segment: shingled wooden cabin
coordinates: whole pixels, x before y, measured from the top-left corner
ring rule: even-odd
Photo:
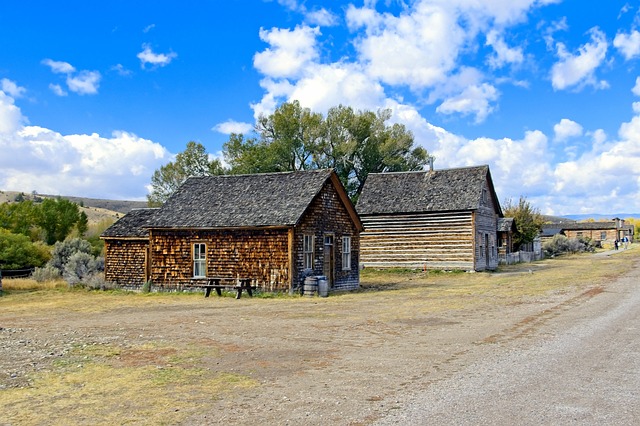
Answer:
[[[107,247],[105,265],[106,280],[117,282],[130,282],[137,281],[141,285],[148,279],[157,287],[164,289],[186,289],[206,283],[207,277],[250,278],[255,285],[269,291],[291,291],[302,283],[305,275],[325,276],[332,290],[350,290],[359,287],[359,247],[362,224],[337,175],[331,169],[280,173],[245,175],[232,175],[189,178],[143,226],[147,231],[148,248],[146,268],[142,256],[127,252],[124,248],[127,241],[110,228],[103,235]],[[137,262],[140,270],[147,270],[145,280],[130,267],[117,266]]]
[[[366,267],[388,268],[393,267],[418,268],[449,270],[492,270],[498,267],[497,238],[497,221],[503,214],[496,195],[488,165],[484,166],[426,171],[369,174],[357,204],[357,210],[365,228],[361,236],[361,263]]]
[[[106,230],[101,236],[105,243],[105,277],[106,281],[115,283],[124,288],[135,288],[140,286],[148,280],[150,271],[149,246],[149,233],[148,226],[153,215],[158,209],[151,208],[147,209],[133,209]]]

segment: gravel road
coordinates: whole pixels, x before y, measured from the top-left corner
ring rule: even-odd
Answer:
[[[375,424],[380,425],[402,424],[461,425],[640,425],[640,303],[640,265],[636,265],[630,273],[600,289],[601,293],[587,301],[554,313],[554,319],[546,322],[524,338],[511,339],[506,336],[497,336],[495,343],[478,347],[474,362],[448,378],[433,383],[412,396],[403,404]]]

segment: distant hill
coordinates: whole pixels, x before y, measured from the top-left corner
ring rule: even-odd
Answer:
[[[111,200],[69,196],[59,196],[81,206],[80,209],[86,213],[90,224],[107,221],[107,223],[115,221],[133,209],[147,207],[147,203],[142,201],[133,201]],[[57,198],[57,196],[42,194],[35,194],[7,191],[0,191],[0,204],[8,202],[13,202],[22,198],[26,200],[36,201],[46,198]]]
[[[134,201],[112,200],[90,198],[84,197],[66,196],[62,196],[42,194],[33,194],[10,191],[0,191],[0,203],[15,201],[17,197],[21,196],[25,199],[33,200],[37,197],[44,198],[55,198],[59,197],[70,201],[82,206],[103,209],[118,213],[125,214],[135,208],[142,208],[147,207],[147,202],[143,201]]]
[[[565,215],[561,217],[579,221],[591,219],[598,221],[605,220],[611,220],[615,218],[627,219],[630,218],[640,218],[640,213],[614,213],[610,214],[585,214]]]

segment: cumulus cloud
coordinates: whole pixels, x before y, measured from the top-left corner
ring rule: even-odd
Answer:
[[[252,132],[254,127],[252,124],[248,123],[239,122],[234,120],[228,120],[228,121],[215,125],[212,130],[220,133],[228,135],[232,133],[239,134],[246,134]]]
[[[306,20],[310,25],[314,25],[327,27],[337,25],[339,19],[334,13],[324,8],[312,11],[306,14]]]
[[[54,73],[70,74],[76,71],[75,67],[70,64],[66,62],[60,61],[56,61],[49,59],[45,59],[41,62],[45,65],[49,66]]]
[[[145,69],[146,65],[150,65],[155,68],[159,67],[163,67],[169,64],[177,57],[177,53],[173,52],[167,53],[155,53],[149,44],[142,44],[143,50],[137,54],[137,58],[141,61],[141,68]]]
[[[625,58],[627,60],[632,59],[640,55],[640,34],[637,30],[633,30],[630,34],[618,33],[614,39],[613,46],[617,48]]]
[[[76,73],[76,68],[67,62],[57,61],[46,59],[41,62],[50,67],[52,71],[57,74],[66,74],[66,83],[69,90],[76,93],[83,95],[87,94],[92,95],[98,93],[99,84],[102,77],[98,71],[93,71],[83,70]],[[63,90],[59,84],[51,84],[48,86],[57,96],[66,96],[67,92]]]
[[[521,64],[524,60],[524,55],[521,47],[512,48],[507,45],[502,35],[496,30],[491,30],[487,35],[486,44],[494,49],[494,55],[490,56],[488,60],[490,66],[494,68],[500,68],[510,64]]]
[[[316,36],[320,34],[320,29],[302,25],[304,26],[297,26],[294,30],[274,28],[270,30],[260,29],[260,39],[272,46],[265,50],[254,55],[254,66],[261,72],[267,76],[273,78],[287,78],[300,76],[306,66],[319,57],[316,48]]]
[[[27,121],[11,97],[0,91],[0,151],[12,154],[0,156],[0,189],[21,191],[34,190],[43,193],[119,199],[142,199],[147,192],[147,186],[152,173],[172,157],[164,147],[151,141],[126,132],[115,132],[109,137],[103,137],[97,134],[64,135],[56,131],[36,126],[25,126]]]
[[[586,43],[579,48],[577,54],[573,54],[567,50],[566,46],[562,43],[556,43],[556,51],[559,61],[552,66],[551,73],[551,78],[554,89],[558,90],[562,90],[574,87],[580,88],[586,85],[591,85],[597,88],[605,88],[609,85],[603,81],[597,81],[595,75],[595,71],[605,62],[608,45],[605,34],[597,28],[592,28],[590,31],[591,42]]]
[[[560,122],[554,125],[554,131],[555,135],[554,139],[557,141],[565,141],[570,138],[575,137],[581,136],[583,133],[583,127],[579,124],[571,120],[562,118]]]
[[[77,74],[67,76],[66,82],[70,91],[83,95],[88,94],[96,94],[98,91],[99,85],[101,78],[101,74],[96,71],[82,71]]]
[[[8,95],[14,98],[14,99],[22,97],[26,92],[26,88],[18,86],[15,82],[10,80],[6,78],[0,79],[0,90],[1,90]]]
[[[49,83],[49,88],[52,92],[58,96],[67,96],[68,94],[59,84],[55,84],[51,83],[50,85]]]

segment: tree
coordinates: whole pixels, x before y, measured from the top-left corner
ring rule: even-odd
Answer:
[[[78,233],[81,237],[87,232],[88,228],[88,218],[87,214],[83,211],[79,214],[78,222],[77,220],[76,226]]]
[[[40,242],[36,243],[32,243],[28,236],[20,234],[15,234],[5,229],[0,229],[0,261],[3,269],[18,269],[28,267],[39,267],[46,263],[49,257],[49,253],[46,247]]]
[[[175,161],[169,163],[154,172],[151,179],[151,185],[152,189],[151,193],[147,195],[149,206],[158,206],[165,202],[178,188],[187,178],[195,176],[206,176],[219,174],[223,174],[224,170],[220,161],[217,159],[210,160],[205,148],[202,144],[191,141],[187,145],[185,151],[176,155]]]
[[[414,146],[413,134],[400,124],[386,125],[391,116],[391,110],[381,110],[377,114],[369,111],[357,111],[341,105],[330,109],[325,117],[300,106],[298,101],[281,105],[272,115],[259,118],[257,128],[260,139],[244,139],[243,135],[232,135],[223,148],[225,160],[231,167],[230,173],[255,173],[330,168],[335,170],[352,199],[356,200],[369,173],[395,171],[421,170],[427,162],[428,154],[424,148]]]
[[[78,205],[62,198],[53,199],[47,198],[39,206],[37,214],[37,224],[41,227],[45,234],[45,242],[51,246],[58,241],[63,241],[69,234],[80,218],[80,214]]]
[[[527,200],[525,196],[520,196],[519,200],[517,205],[513,204],[512,200],[508,199],[503,210],[505,217],[511,217],[515,220],[517,231],[514,237],[514,245],[518,247],[523,244],[530,243],[540,234],[544,220],[538,209],[534,208]]]
[[[32,229],[36,224],[36,212],[37,208],[32,201],[25,200],[13,203],[4,203],[0,204],[0,228],[7,229],[14,233],[29,236]]]

